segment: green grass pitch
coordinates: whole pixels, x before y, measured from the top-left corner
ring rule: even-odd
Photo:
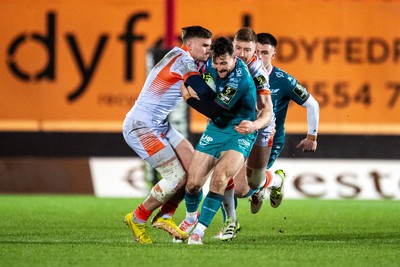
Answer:
[[[185,244],[173,244],[169,235],[162,231],[150,228],[150,234],[156,243],[149,245],[142,245],[134,242],[130,232],[123,222],[124,215],[135,208],[142,200],[98,198],[92,196],[18,195],[0,195],[0,266],[165,266],[169,267],[186,266],[242,266],[246,267],[271,266],[400,266],[400,201],[320,200],[285,200],[278,209],[271,208],[267,202],[257,215],[250,214],[248,201],[244,199],[238,201],[238,216],[242,229],[234,240],[226,242],[211,239],[221,224],[221,214],[217,215],[206,233],[204,246],[189,246]],[[184,216],[184,206],[180,205],[176,215],[176,220],[179,224]]]

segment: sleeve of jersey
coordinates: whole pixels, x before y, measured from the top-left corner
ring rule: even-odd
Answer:
[[[208,86],[199,73],[193,73],[184,77],[184,80],[185,84],[189,85],[197,94],[200,99],[206,101],[211,101],[215,99],[216,95],[214,91]]]
[[[253,78],[254,83],[256,87],[257,91],[256,91],[258,95],[269,95],[271,94],[270,91],[269,79],[268,74],[264,71],[257,71]]]
[[[286,87],[287,86],[288,88],[292,88],[290,92],[290,96],[293,101],[300,105],[304,104],[307,100],[309,98],[310,94],[305,87],[304,87],[294,79],[295,83],[294,87],[292,82],[290,84],[288,80]]]
[[[226,109],[215,102],[213,101],[201,101],[197,99],[192,97],[187,100],[187,104],[202,114],[211,119],[214,119],[223,114],[227,109]]]

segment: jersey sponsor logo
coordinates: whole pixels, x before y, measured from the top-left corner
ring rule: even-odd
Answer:
[[[203,134],[200,140],[199,141],[199,146],[205,147],[205,146],[209,145],[209,143],[213,141],[213,138],[210,136],[206,134]]]
[[[283,78],[284,76],[285,75],[281,72],[276,72],[276,77],[279,78]]]
[[[302,85],[298,84],[297,84],[293,90],[293,91],[299,98],[303,100],[306,99],[306,98],[308,94],[307,90]]]
[[[236,94],[237,92],[238,91],[230,86],[225,86],[222,91],[222,92],[217,95],[217,98],[223,102],[224,103],[228,105],[234,97]]]
[[[270,87],[270,90],[271,94],[277,94],[279,92],[280,88],[275,88],[271,89]]]
[[[242,69],[238,68],[236,70],[236,75],[239,77],[243,76],[242,75]]]

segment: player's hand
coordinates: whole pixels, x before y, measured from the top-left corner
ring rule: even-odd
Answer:
[[[183,82],[180,88],[181,93],[184,100],[186,102],[189,97],[190,99],[190,94],[188,90],[184,84]]]
[[[302,147],[303,152],[315,152],[317,148],[317,144],[316,137],[317,136],[307,135],[307,138],[303,139],[296,147],[296,148],[300,148]]]
[[[180,89],[180,90],[184,100],[186,101],[184,102],[186,102],[188,98],[193,97],[199,100],[200,100],[197,94],[190,86],[186,87],[183,82]]]
[[[252,133],[256,130],[256,128],[253,122],[251,121],[246,120],[242,120],[240,124],[239,125],[235,125],[234,128],[238,133],[245,135]]]

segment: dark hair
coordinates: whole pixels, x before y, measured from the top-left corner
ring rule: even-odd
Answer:
[[[232,56],[234,51],[232,41],[229,39],[225,37],[219,37],[212,43],[211,48],[210,50],[212,59],[225,55],[227,53],[231,56]]]
[[[263,45],[268,44],[276,48],[278,43],[276,38],[271,34],[267,33],[260,33],[258,34],[257,35],[257,42],[261,43]]]
[[[249,27],[244,27],[237,31],[234,38],[234,39],[239,41],[252,42],[257,42],[257,36],[255,32]]]
[[[186,42],[186,41],[192,38],[206,38],[204,39],[210,38],[212,37],[212,33],[207,29],[203,27],[199,26],[188,26],[190,27],[186,27],[182,28],[182,39],[185,44]]]

